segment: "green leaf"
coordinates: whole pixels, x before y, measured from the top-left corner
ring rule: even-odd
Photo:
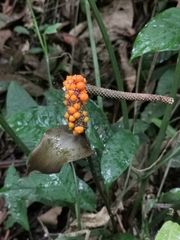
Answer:
[[[7,94],[6,104],[7,108],[7,115],[10,116],[11,116],[21,111],[22,110],[32,107],[36,107],[38,106],[36,102],[34,100],[19,84],[14,81],[12,81],[9,86]]]
[[[173,82],[175,70],[175,67],[172,67],[170,68],[163,73],[158,82],[157,88],[156,90],[156,94],[164,95],[170,93],[170,90]]]
[[[112,237],[110,238],[113,240],[138,240],[136,237],[128,233],[120,233],[116,234]]]
[[[134,46],[132,52],[131,60],[139,56],[149,52],[157,52],[171,50],[178,50],[180,47],[180,9],[178,8],[170,8],[166,10],[157,15],[151,20],[148,23],[140,32],[137,37],[134,43]]]
[[[123,129],[119,131],[111,138],[110,138],[102,155],[101,162],[101,173],[104,179],[105,185],[106,185],[106,189],[109,189],[111,183],[121,175],[129,165],[135,154],[139,143],[138,138],[137,136],[132,134],[129,130],[123,130]]]
[[[152,119],[155,118],[159,118],[163,116],[164,115],[165,107],[166,109],[166,104],[160,103],[149,103],[141,114],[141,118],[144,122],[151,123]]]
[[[13,195],[13,192],[17,190],[15,189],[11,189],[9,193],[10,196],[11,194],[11,197],[7,197],[6,200],[7,206],[9,209],[11,213],[11,216],[8,218],[7,225],[5,226],[10,227],[16,222],[23,226],[28,232],[29,230],[29,225],[27,217],[27,211],[25,201],[19,197],[19,198]],[[19,177],[14,167],[12,166],[10,166],[7,173],[5,181],[4,186],[5,187],[0,190],[0,195],[1,195],[1,190],[3,190],[4,188],[4,192],[11,186],[15,183],[17,183],[19,179]],[[4,196],[6,197],[6,193],[5,195],[2,194]]]
[[[168,203],[172,203],[170,204],[176,203],[180,201],[180,188],[176,188],[172,189],[168,192],[167,193],[163,193],[160,198],[160,201],[163,202]]]
[[[171,221],[166,221],[168,222],[165,222],[159,231],[155,239],[156,240],[179,240],[180,238],[180,225]]]
[[[0,191],[0,195],[5,197],[9,208],[14,220],[21,224],[26,229],[28,229],[27,220],[26,209],[23,204],[25,204],[25,200],[41,202],[48,205],[55,206],[59,205],[63,206],[69,203],[76,203],[75,185],[74,180],[73,174],[70,166],[66,163],[61,169],[60,173],[56,174],[46,175],[48,174],[32,174],[27,177],[23,178],[19,178],[13,166],[8,169],[8,171],[4,187]],[[94,193],[90,187],[86,183],[79,179],[78,178],[79,191],[80,203],[80,207],[85,210],[90,211],[94,211],[96,208],[96,198]]]
[[[44,50],[40,47],[33,47],[35,48],[30,48],[28,52],[28,53],[37,54],[44,52],[42,51]]]
[[[88,125],[86,132],[89,139],[92,147],[104,149],[104,145],[109,139],[113,134],[113,131],[112,131],[109,123],[106,116],[105,115],[102,111],[94,102],[90,100],[87,104],[86,109],[88,113],[89,120]]]
[[[48,35],[49,34],[53,34],[57,32],[57,28],[63,24],[61,23],[56,23],[56,24],[49,26],[48,26],[44,32],[44,34]]]
[[[32,150],[39,141],[45,131],[57,125],[58,121],[57,122],[55,108],[52,106],[40,106],[38,107],[26,109],[14,115],[7,119],[7,121],[13,129],[15,132],[28,147],[28,148]]]
[[[14,31],[21,34],[29,35],[30,33],[28,29],[22,26],[15,26],[13,30]]]
[[[134,125],[134,134],[142,133],[148,129],[149,125],[148,123],[141,120],[142,119],[137,119]],[[124,128],[124,124],[123,121],[119,121],[111,125],[111,127],[114,133],[117,133],[115,132],[119,131],[119,129],[123,129]],[[129,124],[131,127],[133,123],[133,119],[129,119]]]
[[[176,130],[170,125],[168,125],[166,132],[167,136],[172,137],[176,134]],[[162,120],[157,118],[153,118],[152,120],[152,124],[153,123],[158,127],[160,128],[162,123]]]

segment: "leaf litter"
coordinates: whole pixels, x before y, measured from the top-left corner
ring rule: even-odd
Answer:
[[[5,0],[0,7],[0,106],[4,109],[8,86],[12,81],[16,82],[32,96],[41,106],[48,100],[44,98],[44,93],[49,87],[46,60],[43,55],[38,39],[33,27],[33,20],[29,9],[25,1],[13,1]],[[82,8],[80,11],[77,24],[75,24],[75,17],[77,6],[77,2],[73,1],[63,0],[59,1],[61,5],[57,5],[56,1],[32,0],[31,1],[39,26],[43,28],[45,24],[51,25],[60,22],[62,24],[57,33],[47,36],[50,62],[50,70],[55,88],[61,89],[63,79],[73,71],[83,74],[88,80],[88,82],[94,84],[94,70],[88,32],[86,19]],[[152,5],[147,1],[115,0],[111,1],[105,0],[101,0],[97,3],[103,21],[119,60],[119,64],[123,77],[125,87],[129,92],[133,91],[136,81],[136,60],[129,64],[129,53],[136,34],[149,19],[152,9]],[[74,210],[71,204],[69,206],[71,210],[67,210],[62,201],[59,205],[45,211],[42,206],[36,208],[36,202],[28,206],[24,205],[21,201],[13,202],[12,200],[11,204],[21,205],[21,210],[28,213],[29,220],[34,239],[47,239],[41,225],[37,222],[37,217],[43,224],[47,226],[49,237],[54,240],[57,237],[62,238],[69,234],[78,238],[78,224],[73,213]],[[89,184],[84,183],[82,191],[87,191],[91,192],[91,199],[87,198],[86,207],[81,215],[82,225],[86,227],[86,239],[97,239],[97,237],[88,237],[96,228],[105,227],[109,224],[109,215],[92,183],[92,177],[89,173],[88,168],[79,164],[76,167],[77,174]],[[0,160],[3,164],[0,167],[0,180],[3,180],[7,173],[7,169],[10,163],[15,162],[16,167],[19,172],[21,177],[27,176],[24,157],[17,147],[1,129],[0,132],[1,141],[0,150]],[[93,21],[93,31],[96,43],[98,57],[100,64],[100,71],[102,86],[107,87],[114,87],[115,83],[114,79],[114,75],[107,50],[101,33],[95,19]],[[18,224],[10,228],[10,231],[5,229],[5,222],[9,214],[4,198],[0,196],[0,234],[6,239],[11,236],[15,239],[22,239],[28,235]],[[126,218],[126,210],[129,215],[128,209],[132,207],[136,195],[138,191],[138,185],[131,190],[124,204],[121,201],[118,205],[118,210],[117,223],[119,231],[125,232],[124,226],[128,225]],[[118,180],[118,184],[112,188],[114,203],[123,189],[124,179]],[[52,182],[47,176],[47,191],[44,187],[44,196],[51,188]],[[29,34],[13,30],[19,25],[26,29]],[[21,184],[22,180],[17,179],[8,186],[10,192],[13,184]],[[96,213],[95,210],[94,193],[95,191],[98,202],[98,209]],[[92,140],[94,144],[97,140],[96,131],[93,129]],[[37,200],[36,196],[29,192],[29,198],[32,197],[33,201]],[[18,219],[20,223],[25,222],[26,218],[22,213],[22,219]],[[108,139],[111,136],[106,136],[106,129],[102,127],[104,130],[104,138]],[[16,185],[17,190],[21,195],[23,190]],[[113,119],[112,111],[109,110],[109,119]],[[39,185],[39,190],[42,186],[38,181],[38,177],[35,175],[36,180]],[[109,101],[110,107],[114,107],[114,103]],[[29,190],[33,181],[29,180]],[[11,151],[7,149],[7,145],[11,146]],[[79,186],[82,187],[83,182],[79,181]],[[23,159],[22,164],[18,165],[21,159]],[[29,175],[26,179],[33,179]],[[37,212],[36,216],[33,216],[33,212]],[[89,185],[94,189],[86,188]],[[137,178],[133,176],[132,182]],[[64,180],[68,180],[69,174]],[[67,190],[71,191],[74,189],[70,188]],[[154,191],[154,188],[147,196]],[[143,155],[141,148],[141,158]],[[97,161],[98,157],[93,157]],[[27,195],[23,200],[27,200]],[[45,204],[50,204],[51,200]],[[17,212],[13,212],[15,217]],[[98,152],[99,156],[103,153]],[[37,119],[42,122],[41,118]],[[91,213],[87,213],[88,209]],[[63,229],[63,233],[59,234]],[[72,54],[74,50],[74,57]],[[103,149],[103,142],[101,146]],[[34,223],[31,222],[35,219]],[[109,228],[111,230],[111,224]]]

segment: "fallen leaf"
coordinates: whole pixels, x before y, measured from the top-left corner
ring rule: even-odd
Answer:
[[[31,95],[37,97],[42,96],[44,92],[44,90],[40,87],[36,85],[24,77],[18,74],[0,74],[0,81],[7,82],[15,81],[19,84]]]
[[[101,227],[101,226],[105,226],[108,222],[110,218],[108,213],[106,207],[103,207],[100,212],[96,213],[97,214],[91,213],[85,213],[81,215],[81,218],[82,226],[84,226],[84,228],[89,228],[87,229]],[[77,228],[78,225],[77,220],[76,218],[70,225],[71,230],[72,229]]]
[[[122,42],[119,47],[118,50],[118,54],[119,52],[120,58],[121,68],[123,73],[123,77],[125,81],[128,91],[131,92],[134,88],[136,81],[136,72],[135,68],[134,68],[132,63],[129,63],[127,48],[127,44],[126,42]]]
[[[50,210],[43,214],[38,217],[39,220],[43,222],[42,223],[46,225],[57,226],[58,221],[58,217],[61,213],[62,211],[62,207],[56,206],[58,207],[54,207],[50,209]]]
[[[9,0],[7,0],[3,3],[2,4],[2,13],[5,14],[9,13],[13,8],[13,6],[9,4]]]
[[[4,45],[7,40],[11,37],[12,33],[9,29],[5,29],[7,30],[0,30],[0,40],[1,38],[0,45],[0,52],[3,52],[4,48]]]

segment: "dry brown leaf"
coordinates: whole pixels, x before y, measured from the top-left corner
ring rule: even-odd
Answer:
[[[58,217],[61,213],[62,211],[62,207],[57,207],[59,206],[55,207],[54,207],[50,209],[50,210],[43,214],[38,217],[38,218],[42,223],[46,225],[57,226],[58,220],[57,216]]]
[[[2,4],[2,13],[5,14],[9,13],[13,8],[13,6],[8,3],[11,1],[7,0],[3,3]]]
[[[118,50],[120,56],[121,64],[121,68],[123,73],[123,77],[126,83],[127,88],[129,92],[133,92],[132,91],[134,88],[136,81],[136,72],[135,68],[134,68],[132,63],[129,63],[128,55],[127,50],[127,42],[126,44],[125,42],[121,44]]]
[[[83,227],[88,229],[100,227],[105,226],[108,222],[110,218],[106,208],[104,207],[103,207],[100,212],[96,213],[97,214],[91,213],[85,213],[81,215],[81,219],[82,225]],[[75,229],[73,228],[77,228],[77,220],[75,220],[70,224],[70,228]]]
[[[10,38],[12,34],[11,30],[7,29],[5,30],[0,30],[0,52],[3,52],[4,48],[4,45],[8,38],[9,39]]]
[[[5,201],[4,197],[0,196],[0,225],[4,222],[8,215],[8,214]]]
[[[17,50],[5,49],[7,50],[4,50],[2,55],[0,57],[0,73],[14,73],[21,65],[23,61],[23,55],[21,51]]]
[[[0,81],[11,82],[12,80],[15,81],[23,87],[30,95],[38,97],[43,95],[44,91],[42,88],[29,81],[29,80],[22,76],[18,74],[0,74]]]

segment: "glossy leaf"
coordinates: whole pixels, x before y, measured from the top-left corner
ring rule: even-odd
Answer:
[[[10,116],[19,112],[22,110],[27,109],[31,107],[36,107],[38,106],[36,102],[34,100],[19,84],[14,81],[12,81],[9,86],[7,94],[6,104],[7,108],[7,115]]]
[[[42,138],[40,142],[36,147],[31,154],[28,164],[28,172],[36,170],[42,173],[55,173],[59,172],[61,167],[65,164],[69,162],[76,161],[83,158],[86,158],[92,155],[94,152],[90,147],[89,143],[86,138],[85,134],[74,135],[69,129],[68,126],[58,126],[48,130],[44,133]]]
[[[72,171],[69,165],[67,163],[61,170],[61,172],[57,174],[53,174],[49,175],[45,174],[32,174],[24,178],[20,178],[12,165],[8,170],[4,187],[0,191],[0,195],[5,197],[9,208],[11,213],[14,220],[20,224],[26,229],[28,230],[28,223],[26,220],[26,208],[24,209],[25,200],[34,201],[38,201],[48,205],[55,206],[59,205],[62,206],[66,205],[68,203],[76,203],[75,185]],[[90,187],[86,183],[79,179],[78,179],[80,202],[81,208],[90,211],[94,211],[96,207],[96,198],[94,193]]]
[[[14,115],[7,119],[8,122],[15,132],[28,147],[32,150],[39,141],[45,131],[57,125],[60,121],[57,122],[55,108],[52,106],[40,106],[38,107],[26,109]]]
[[[157,15],[148,22],[138,35],[134,43],[134,47],[133,47],[131,60],[139,56],[149,52],[158,52],[170,50],[176,50],[180,49],[180,30],[179,32],[180,26],[180,9],[178,8],[170,8],[166,10]]]
[[[155,118],[159,118],[163,116],[164,115],[165,107],[166,109],[166,104],[160,103],[149,103],[141,114],[141,118],[144,122],[151,123],[152,119]]]
[[[103,149],[105,144],[113,134],[112,129],[111,131],[110,125],[107,119],[107,118],[100,108],[92,101],[90,99],[87,104],[86,109],[88,113],[89,120],[88,125],[86,132],[89,139],[92,147],[96,148],[100,148]]]
[[[130,131],[121,129],[123,130],[118,131],[113,137],[111,137],[107,143],[105,150],[103,152],[101,160],[101,173],[103,177],[106,187],[107,191],[108,190],[112,182],[120,176],[125,170],[129,165],[135,154],[139,143],[138,138],[137,136],[132,134]]]
[[[160,198],[160,201],[163,202],[168,203],[172,203],[170,204],[176,203],[180,201],[180,188],[176,188],[172,189],[168,192],[167,193],[163,193]]]
[[[175,70],[175,67],[172,67],[170,68],[163,73],[158,82],[157,88],[156,90],[156,94],[165,95],[170,93],[170,90],[173,82]]]
[[[165,222],[159,231],[156,237],[155,236],[155,240],[179,240],[180,238],[180,225],[176,223],[171,221],[166,221],[168,222]]]

